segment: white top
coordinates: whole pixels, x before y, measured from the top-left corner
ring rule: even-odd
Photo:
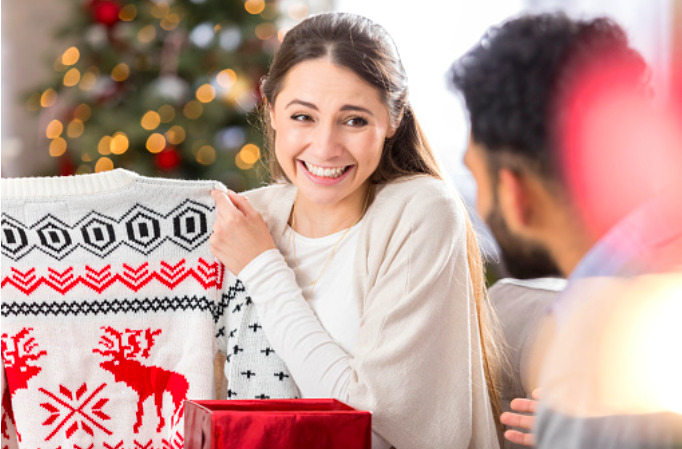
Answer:
[[[310,238],[303,236],[288,228],[284,239],[277,242],[280,253],[285,254],[288,264],[295,271],[297,283],[301,288],[304,296],[327,332],[348,353],[354,348],[359,324],[359,313],[356,305],[358,301],[354,292],[350,287],[359,227],[355,225],[349,231],[344,230],[321,238]],[[333,256],[329,258],[332,250],[338,243]],[[311,283],[319,278],[314,287]],[[329,264],[324,268],[328,258]]]
[[[497,448],[498,443],[483,370],[477,315],[469,273],[466,250],[465,209],[460,199],[445,182],[426,176],[416,176],[377,186],[375,197],[359,226],[349,289],[354,293],[360,319],[355,344],[349,353],[332,338],[298,288],[294,274],[278,250],[265,251],[239,273],[260,316],[263,328],[278,355],[285,361],[303,394],[310,396],[328,395],[330,391],[353,407],[373,412],[373,430],[397,448]],[[246,193],[252,204],[263,216],[275,241],[282,240],[287,232],[287,222],[296,194],[296,188],[289,184],[269,186]]]

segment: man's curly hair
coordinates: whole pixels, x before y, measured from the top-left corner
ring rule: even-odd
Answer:
[[[567,89],[583,71],[607,60],[615,61],[627,67],[634,85],[645,87],[648,81],[648,69],[641,55],[630,47],[624,30],[611,19],[573,20],[562,12],[521,16],[489,30],[477,45],[451,66],[450,79],[453,87],[462,93],[470,116],[472,139],[486,148],[491,171],[515,159],[545,179],[557,180],[561,174],[556,161],[557,145],[554,138],[554,125],[560,111],[556,110]]]

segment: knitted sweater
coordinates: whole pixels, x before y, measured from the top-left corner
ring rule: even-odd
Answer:
[[[214,218],[214,205],[209,193],[220,183],[145,178],[119,168],[111,172],[60,178],[2,179],[2,350],[3,376],[2,423],[3,446],[26,449],[87,448],[145,449],[180,448],[183,443],[182,402],[187,399],[209,399],[214,397],[213,360],[219,348],[234,360],[258,357],[245,364],[257,367],[259,381],[244,382],[254,375],[237,372],[244,363],[231,363],[237,370],[228,370],[228,381],[235,397],[290,397],[298,394],[281,360],[271,351],[245,353],[241,347],[245,338],[251,348],[269,349],[243,285],[211,255],[208,242]]]

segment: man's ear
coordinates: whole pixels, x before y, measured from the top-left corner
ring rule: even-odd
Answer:
[[[510,229],[517,232],[521,232],[530,225],[532,208],[532,192],[530,192],[528,184],[523,176],[507,168],[500,168],[498,174],[497,193],[502,214],[506,222]]]

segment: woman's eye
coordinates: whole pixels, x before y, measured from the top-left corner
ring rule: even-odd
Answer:
[[[347,120],[346,123],[347,124],[354,127],[360,127],[364,126],[368,124],[367,120],[361,117],[354,117]]]
[[[297,121],[308,121],[312,120],[310,116],[305,114],[295,114],[291,116],[291,119]]]

